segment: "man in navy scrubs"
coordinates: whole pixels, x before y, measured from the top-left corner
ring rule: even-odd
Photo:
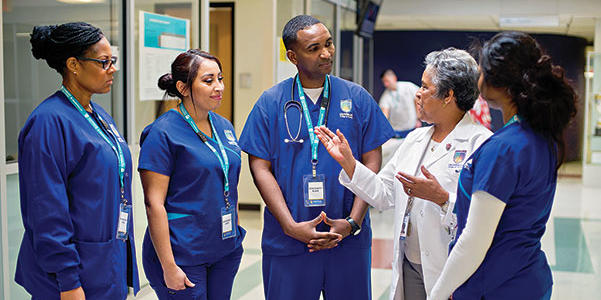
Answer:
[[[288,59],[297,66],[298,74],[279,83],[261,95],[250,114],[240,138],[240,146],[249,156],[249,162],[254,181],[266,204],[262,242],[264,288],[266,299],[319,299],[322,292],[325,299],[371,299],[370,262],[371,233],[367,204],[337,182],[341,168],[320,144],[313,132],[314,126],[325,125],[333,130],[339,129],[345,134],[355,157],[375,172],[379,170],[381,159],[381,145],[395,134],[372,96],[359,85],[330,75],[335,50],[330,32],[320,21],[310,16],[302,15],[293,18],[284,26],[283,37]]]

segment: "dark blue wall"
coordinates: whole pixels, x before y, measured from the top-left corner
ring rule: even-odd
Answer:
[[[429,52],[449,47],[454,47],[466,50],[474,40],[485,41],[493,36],[496,32],[469,32],[447,31],[376,31],[374,35],[374,97],[378,100],[384,89],[379,78],[380,74],[386,69],[391,68],[396,72],[399,79],[413,82],[419,86],[421,82],[421,77],[424,67],[423,60]],[[581,99],[584,99],[584,87],[585,49],[587,41],[581,38],[560,35],[540,34],[532,34],[535,38],[553,59],[554,63],[564,67],[567,77],[572,81],[573,85]],[[567,156],[568,160],[578,160],[581,156],[581,149],[583,114],[583,101],[579,101],[579,112],[566,134],[566,140],[569,152]],[[503,125],[499,111],[492,111],[493,123],[493,130]]]

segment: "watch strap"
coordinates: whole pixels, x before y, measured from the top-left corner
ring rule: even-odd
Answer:
[[[350,217],[348,217],[347,216],[346,221],[348,221],[351,226],[351,230],[350,234],[353,235],[354,235],[361,229],[359,225]]]

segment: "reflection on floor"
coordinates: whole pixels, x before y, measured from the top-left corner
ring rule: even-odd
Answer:
[[[553,270],[554,284],[552,299],[599,299],[598,292],[601,288],[601,203],[601,188],[583,188],[580,179],[566,176],[560,179],[551,218],[547,226],[547,230],[542,242],[543,249],[546,253]],[[235,281],[232,299],[241,300],[253,300],[264,299],[261,275],[261,254],[260,247],[261,221],[259,212],[242,211],[241,220],[248,233],[244,243],[245,250],[240,269]],[[392,211],[379,212],[372,209],[373,244],[372,251],[372,289],[373,299],[387,299],[389,291],[391,273],[390,266],[392,259],[392,227],[393,220]],[[151,289],[146,286],[135,299],[151,300],[157,299]]]

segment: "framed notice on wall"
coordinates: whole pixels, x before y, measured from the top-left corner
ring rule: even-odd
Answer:
[[[177,55],[189,49],[190,45],[190,20],[142,11],[140,11],[139,18],[139,77],[138,75],[140,101],[163,99],[164,92],[159,89],[157,85],[159,77],[166,73],[170,72],[170,68],[171,64]]]

